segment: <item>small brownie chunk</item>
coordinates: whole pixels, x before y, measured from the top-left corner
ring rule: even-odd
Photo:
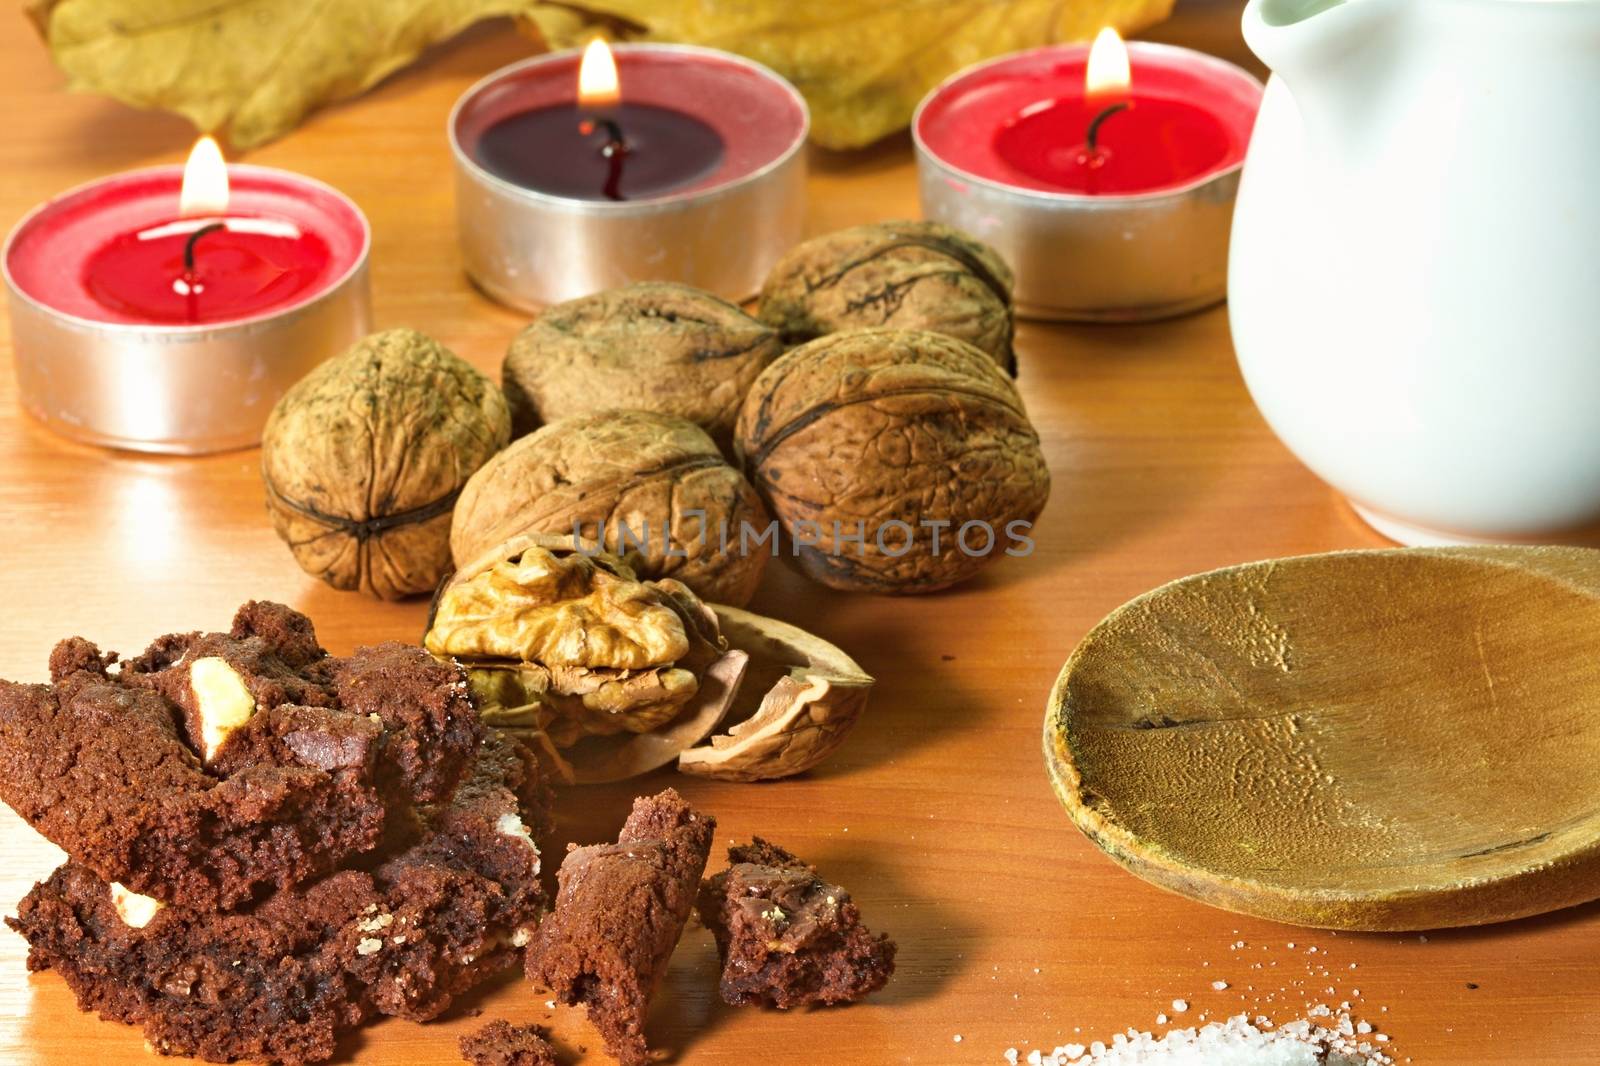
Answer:
[[[199,910],[243,907],[267,889],[290,887],[330,873],[350,857],[373,849],[412,822],[412,806],[447,800],[476,751],[484,727],[470,705],[463,671],[414,647],[388,643],[339,660],[326,655],[306,617],[280,604],[251,601],[238,610],[230,632],[165,635],[115,670],[116,657],[77,637],[62,641],[51,655],[52,686],[0,684],[0,796],[34,827],[99,876],[168,903]]]
[[[529,979],[550,989],[559,1000],[569,1005],[583,1004],[611,1054],[624,1066],[644,1066],[649,1057],[643,1029],[651,997],[683,932],[709,852],[716,821],[693,810],[673,789],[637,799],[615,845],[599,845],[573,849],[560,867],[555,907],[528,949],[526,969]]]
[[[474,1066],[556,1066],[557,1061],[552,1047],[546,1039],[546,1032],[538,1026],[515,1026],[504,1020],[494,1020],[473,1033],[460,1037],[459,1047],[464,1060]]]
[[[861,923],[859,910],[845,890],[818,877],[815,868],[775,845],[756,837],[752,843],[729,848],[730,868],[703,882],[697,905],[703,924],[713,932],[724,967],[719,990],[729,1005],[765,1004],[779,1008],[852,1002],[882,988],[893,973],[896,944],[885,935],[874,936]]]
[[[28,968],[59,970],[83,1009],[141,1027],[157,1051],[221,1061],[244,1059],[307,1063],[329,1058],[339,1034],[378,1012],[422,1020],[435,1017],[473,983],[513,963],[544,907],[537,850],[517,827],[546,819],[544,812],[524,807],[518,796],[534,791],[526,776],[537,764],[518,742],[491,734],[457,801],[421,812],[423,835],[372,871],[343,870],[304,887],[280,890],[246,911],[225,914],[134,899],[75,862],[64,865],[23,900],[10,924],[29,941]]]

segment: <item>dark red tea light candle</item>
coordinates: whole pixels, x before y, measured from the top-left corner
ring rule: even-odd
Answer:
[[[1107,30],[1094,44],[1053,46],[1010,55],[965,70],[928,95],[912,121],[925,214],[976,233],[1005,254],[1017,273],[1018,311],[1037,317],[1136,321],[1180,313],[1216,302],[1225,295],[1228,233],[1237,182],[1262,92],[1260,81],[1232,64],[1192,50],[1141,42],[1126,45]]]
[[[515,185],[549,195],[585,201],[637,201],[670,195],[711,177],[723,163],[727,146],[721,134],[709,123],[678,107],[622,99],[619,71],[610,47],[598,38],[586,48],[579,62],[575,100],[520,109],[495,120],[483,128],[473,149],[474,158],[490,173]]]
[[[497,71],[466,92],[451,115],[448,132],[456,161],[458,221],[465,269],[482,290],[504,303],[529,309],[640,280],[675,280],[737,299],[753,294],[776,259],[802,235],[804,199],[804,144],[809,120],[804,101],[790,84],[758,63],[717,50],[678,45],[606,45],[596,41],[586,49],[537,57]]]
[[[10,299],[15,366],[23,405],[49,425],[80,440],[137,450],[194,454],[252,445],[281,392],[321,361],[341,351],[369,330],[367,263],[371,230],[355,204],[326,185],[278,169],[226,165],[207,138],[184,167],[169,166],[129,172],[79,187],[38,208],[16,226],[0,255]]]

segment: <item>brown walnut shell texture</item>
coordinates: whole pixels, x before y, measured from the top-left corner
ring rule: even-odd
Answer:
[[[396,329],[373,334],[307,375],[284,395],[268,420],[262,442],[262,467],[273,524],[304,570],[340,589],[361,591],[389,600],[430,592],[452,568],[449,545],[450,513],[470,475],[509,441],[510,417],[503,395],[492,381],[429,337],[413,329]]]
[[[1036,432],[1009,377],[985,354],[957,339],[926,331],[864,330],[833,334],[792,350],[765,371],[748,396],[738,424],[738,448],[751,479],[792,540],[796,561],[810,577],[838,589],[907,593],[937,590],[967,579],[1014,544],[1007,525],[1036,519],[1049,495],[1049,474]],[[968,522],[986,523],[993,532],[993,545],[978,526],[969,536],[970,553],[959,548],[957,531]],[[936,552],[929,522],[946,522]],[[908,523],[916,539],[907,547],[905,530],[888,522]],[[864,531],[862,546],[845,538]]]
[[[1006,370],[1014,373],[1012,293],[1015,281],[1009,267],[995,250],[961,231],[932,221],[897,221],[861,225],[809,240],[791,250],[772,270],[761,293],[759,316],[792,344],[848,329],[885,328],[931,330],[961,339],[990,354]]]
[[[504,361],[502,381],[511,409],[514,435],[520,436],[561,418],[621,407],[680,416],[702,427],[725,449],[730,443],[739,408],[751,383],[784,349],[775,330],[722,299],[692,287],[673,283],[645,282],[580,298],[548,308],[515,338]]]
[[[738,470],[729,465],[706,432],[683,418],[643,411],[608,411],[556,421],[513,443],[483,467],[462,490],[451,529],[451,551],[461,566],[518,534],[542,533],[598,539],[607,551],[628,556],[641,578],[675,578],[706,600],[743,605],[755,594],[771,549],[738,550],[742,525],[762,531],[771,520],[755,491]],[[623,524],[645,543],[644,549],[623,540]],[[728,529],[728,550],[723,550],[721,529]],[[703,528],[693,511],[704,511]]]

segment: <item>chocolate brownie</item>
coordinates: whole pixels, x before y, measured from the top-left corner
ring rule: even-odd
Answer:
[[[200,909],[230,908],[248,902],[260,887],[289,885],[332,870],[341,858],[373,847],[381,837],[386,813],[376,788],[373,757],[379,730],[375,724],[329,719],[330,711],[284,705],[256,716],[236,750],[220,763],[227,773],[208,772],[180,735],[170,705],[155,692],[120,683],[101,670],[79,669],[48,686],[0,682],[0,799],[81,864],[142,894]]]
[[[462,670],[437,660],[418,647],[393,642],[358,650],[348,658],[332,658],[317,644],[310,620],[280,604],[256,601],[239,608],[230,633],[187,633],[158,638],[142,655],[123,664],[122,676],[129,684],[153,687],[180,709],[187,739],[205,757],[205,732],[199,721],[194,671],[198,659],[221,659],[240,676],[258,710],[284,703],[333,707],[370,717],[384,728],[379,761],[384,777],[413,802],[428,803],[446,799],[470,761],[481,736],[482,725],[472,706]]]
[[[702,923],[713,932],[724,967],[719,989],[730,1005],[765,1004],[779,1008],[852,1002],[882,988],[893,973],[896,944],[885,935],[874,936],[861,923],[859,909],[845,890],[821,879],[814,868],[778,846],[756,837],[752,844],[729,848],[730,868],[704,881],[697,904]]]
[[[51,655],[51,686],[0,683],[0,798],[76,860],[103,878],[159,900],[197,910],[238,908],[268,889],[288,887],[331,872],[347,858],[376,848],[396,822],[409,822],[411,804],[448,797],[473,753],[483,728],[470,704],[461,670],[397,643],[361,650],[348,659],[333,659],[317,644],[310,620],[282,605],[254,602],[240,608],[229,633],[167,635],[115,671],[116,657],[77,637],[61,642]]]
[[[464,1060],[474,1066],[557,1066],[554,1050],[547,1041],[545,1031],[537,1026],[515,1026],[504,1020],[494,1020],[474,1033],[459,1038],[459,1047]]]
[[[303,1063],[329,1058],[339,1034],[377,1012],[427,1020],[447,1008],[454,996],[515,960],[519,944],[526,944],[543,905],[537,850],[520,828],[545,821],[546,813],[525,807],[521,795],[539,795],[531,753],[496,735],[488,739],[456,801],[420,812],[424,833],[414,844],[368,871],[342,870],[304,887],[278,891],[244,912],[218,913],[134,898],[71,861],[32,891],[9,923],[29,941],[29,968],[58,970],[76,994],[80,1008],[142,1027],[151,1046],[166,1053],[195,1055],[215,1061],[248,1059]]]
[[[532,936],[547,901],[539,878],[541,862],[535,835],[549,825],[547,797],[534,755],[520,742],[491,729],[471,772],[450,802],[424,811],[425,832],[418,842],[377,867],[373,873],[386,895],[385,906],[396,917],[392,925],[380,915],[373,920],[391,935],[374,948],[375,933],[359,942],[348,970],[365,985],[378,1012],[422,1021],[438,1016],[456,996],[517,960]],[[408,930],[421,930],[420,941]]]
[[[637,799],[615,845],[599,845],[573,849],[558,871],[559,886],[553,913],[545,920],[526,955],[528,979],[545,986],[567,1005],[583,1004],[611,1054],[624,1066],[644,1066],[649,1058],[643,1029],[651,997],[680,938],[693,904],[696,887],[708,858],[715,820],[693,810],[673,789]]]
[[[353,925],[377,896],[370,874],[342,871],[304,888],[279,891],[249,912],[229,914],[162,906],[141,929],[127,924],[118,910],[112,888],[82,865],[69,861],[25,897],[10,924],[29,941],[29,970],[56,969],[74,992],[80,1008],[108,1019],[142,1026],[149,1046],[163,1053],[188,1054],[214,1061],[241,1059],[306,1063],[331,1057],[338,1034],[362,1021],[369,1009],[328,944]]]
[[[317,644],[310,620],[282,605],[254,600],[238,609],[230,633],[182,633],[159,637],[140,655],[123,663],[118,678],[129,685],[155,690],[179,711],[180,728],[189,744],[207,761],[212,757],[200,711],[194,676],[195,664],[203,660],[219,661],[235,673],[257,712],[285,704],[328,707],[336,706],[327,671],[328,654]]]
[[[465,675],[459,666],[438,661],[419,647],[392,642],[357,650],[350,658],[333,660],[331,670],[335,695],[341,709],[372,717],[385,727],[380,766],[405,788],[412,801],[430,804],[448,798],[477,750],[484,728],[471,702]]]

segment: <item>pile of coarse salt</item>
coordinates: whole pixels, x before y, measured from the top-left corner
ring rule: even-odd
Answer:
[[[1013,1066],[1024,1062],[1032,1066],[1137,1066],[1150,1063],[1168,1066],[1391,1066],[1393,1059],[1359,1038],[1348,1014],[1333,1018],[1330,1027],[1302,1019],[1273,1028],[1265,1017],[1250,1018],[1243,1014],[1201,1027],[1170,1031],[1162,1037],[1132,1029],[1116,1036],[1110,1046],[1098,1041],[1087,1047],[1076,1044],[1061,1046],[1048,1053],[1035,1049],[1022,1058],[1015,1048],[1006,1050],[1005,1061]]]

